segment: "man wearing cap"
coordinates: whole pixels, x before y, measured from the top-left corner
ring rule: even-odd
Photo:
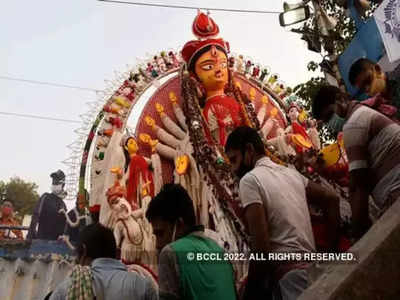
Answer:
[[[61,169],[49,175],[52,179],[51,193],[44,193],[37,204],[33,214],[27,238],[32,239],[57,240],[64,232],[66,221],[65,216],[59,212],[61,209],[67,210],[66,206],[63,200],[67,194],[64,190],[65,182],[65,175]]]

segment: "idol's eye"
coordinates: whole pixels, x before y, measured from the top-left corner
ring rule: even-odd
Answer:
[[[226,68],[227,66],[227,62],[222,62],[221,65],[222,68]]]
[[[203,65],[201,68],[206,71],[212,70],[214,67],[212,64],[205,64],[207,65]]]

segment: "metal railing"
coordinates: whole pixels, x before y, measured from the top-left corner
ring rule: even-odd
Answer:
[[[11,230],[29,230],[29,227],[25,226],[13,225],[0,225],[0,230],[8,230],[6,229]]]

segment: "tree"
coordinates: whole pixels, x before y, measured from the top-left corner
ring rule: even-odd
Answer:
[[[309,81],[303,83],[296,86],[293,91],[295,95],[302,99],[302,104],[305,110],[311,115],[311,106],[312,100],[321,86],[327,84],[327,81],[322,77],[312,77]],[[319,129],[319,133],[322,144],[331,143],[335,138],[325,124]]]
[[[5,199],[13,203],[14,209],[18,214],[21,217],[26,214],[32,214],[34,210],[35,206],[39,199],[39,195],[37,191],[38,187],[36,183],[25,181],[18,177],[10,178],[9,182],[0,181],[0,194],[5,194]]]
[[[300,30],[294,30],[303,34],[302,39],[307,42],[309,50],[321,53],[321,62],[310,61],[307,66],[309,71],[320,71],[328,73],[334,77],[336,76],[333,67],[337,62],[337,58],[347,47],[353,38],[356,32],[356,28],[353,20],[347,16],[345,11],[346,7],[346,1],[325,0],[323,1],[317,1],[329,17],[333,17],[337,22],[335,27],[324,32],[319,24],[315,14],[303,24]],[[306,110],[310,110],[313,97],[322,85],[328,84],[326,80],[322,77],[312,77],[309,81],[297,85],[293,90],[296,95],[304,100]],[[370,17],[377,5],[373,5],[370,9],[363,11],[361,1],[355,1],[355,5],[360,14],[364,14],[366,17]],[[333,137],[329,130],[324,126],[320,131],[320,135],[323,143],[331,141]]]

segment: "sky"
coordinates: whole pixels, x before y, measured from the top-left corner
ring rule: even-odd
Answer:
[[[1,79],[5,76],[102,90],[106,88],[105,80],[113,80],[116,76],[115,71],[127,71],[127,65],[135,65],[136,59],[142,59],[170,48],[180,50],[184,43],[194,38],[191,31],[191,24],[196,14],[196,10],[187,10],[136,6],[101,2],[94,0],[73,0],[63,1],[41,0],[3,1],[0,13],[0,112],[26,114],[80,121],[79,116],[89,110],[87,103],[98,99],[94,91],[55,87]],[[49,174],[59,169],[68,170],[61,162],[70,156],[70,151],[66,146],[78,138],[75,131],[80,124],[0,115],[0,123],[2,143],[0,149],[0,180],[7,181],[14,176],[37,183],[40,194],[49,190],[51,181]],[[274,73],[278,73],[283,81],[292,87],[307,80],[314,74],[307,71],[306,65],[311,60],[320,60],[319,55],[309,51],[301,36],[279,26],[278,15],[218,12],[211,11],[211,15],[220,28],[220,36],[229,42],[232,52],[250,57],[255,61],[270,67]],[[218,1],[206,0],[187,1],[179,0],[142,0],[147,3],[163,3],[178,5],[256,10],[282,11],[283,1],[273,0],[232,1],[222,0]]]

